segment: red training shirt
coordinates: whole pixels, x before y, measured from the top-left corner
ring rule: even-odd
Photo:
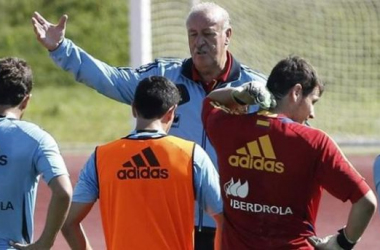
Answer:
[[[267,112],[239,115],[232,114],[225,108],[207,98],[203,102],[202,119],[204,127],[209,138],[217,153],[225,217],[222,240],[223,250],[236,249],[242,250],[249,249],[314,249],[307,241],[307,237],[315,234],[315,223],[322,191],[324,189],[343,202],[350,200],[353,204],[366,194],[370,189],[362,177],[352,166],[329,136],[320,130],[297,123],[284,116],[271,114]]]

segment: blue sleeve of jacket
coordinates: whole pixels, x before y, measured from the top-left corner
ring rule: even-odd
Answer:
[[[126,67],[113,67],[93,57],[77,46],[70,39],[64,39],[60,46],[55,51],[50,52],[50,56],[57,65],[66,71],[69,71],[75,78],[75,80],[85,84],[102,94],[110,98],[123,103],[130,104],[132,103],[136,86],[145,77],[158,74],[156,65],[144,65],[137,69],[134,69]]]
[[[95,162],[95,154],[92,154],[81,171],[76,185],[74,189],[73,197],[72,201],[82,203],[95,203],[99,196],[99,188]]]
[[[194,182],[196,193],[197,201],[204,210],[211,216],[222,212],[223,207],[222,202],[219,180],[219,176],[211,160],[207,154],[200,146],[196,144],[194,151]]]

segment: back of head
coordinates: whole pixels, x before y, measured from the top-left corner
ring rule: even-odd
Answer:
[[[298,83],[302,86],[302,92],[303,96],[307,96],[309,94],[313,91],[315,87],[319,87],[320,95],[322,94],[323,90],[323,85],[318,77],[316,72],[312,65],[308,63],[305,59],[297,56],[290,56],[277,63],[277,64],[272,70],[268,78],[267,87],[271,93],[275,96],[276,100],[281,100],[288,92],[288,91]]]
[[[148,119],[161,118],[170,108],[179,103],[180,99],[180,95],[179,91],[175,85],[171,81],[164,77],[160,76],[152,76],[144,79],[139,83],[136,89],[134,97],[134,106],[138,114],[141,118]]]
[[[16,106],[21,103],[24,97],[30,93],[32,89],[33,83],[32,71],[29,65],[24,60],[17,58],[13,57],[9,57],[0,59],[0,105]]]
[[[222,21],[223,23],[223,30],[227,30],[226,29],[231,27],[230,22],[230,18],[229,14],[225,9],[218,5],[212,2],[204,2],[197,4],[192,7],[188,15],[186,23],[187,22],[188,22],[191,16],[202,13],[203,14],[208,16],[208,18],[212,19],[217,22]]]

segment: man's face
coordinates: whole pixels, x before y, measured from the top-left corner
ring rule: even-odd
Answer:
[[[201,72],[205,70],[209,70],[215,68],[223,69],[225,65],[224,57],[225,59],[229,40],[231,33],[231,29],[223,30],[223,21],[219,18],[213,18],[213,14],[209,13],[199,12],[191,15],[187,21],[187,28],[189,48],[196,69]]]
[[[295,105],[297,106],[295,106],[292,119],[297,122],[304,124],[308,119],[312,119],[315,117],[314,104],[319,100],[320,96],[320,90],[318,86],[313,89],[313,90],[309,95],[305,96],[303,96]]]

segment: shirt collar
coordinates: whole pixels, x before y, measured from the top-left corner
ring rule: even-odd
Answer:
[[[146,138],[147,137],[156,138],[164,136],[168,135],[167,134],[166,132],[160,129],[161,130],[134,130],[126,137],[131,138],[137,138],[142,137]]]

